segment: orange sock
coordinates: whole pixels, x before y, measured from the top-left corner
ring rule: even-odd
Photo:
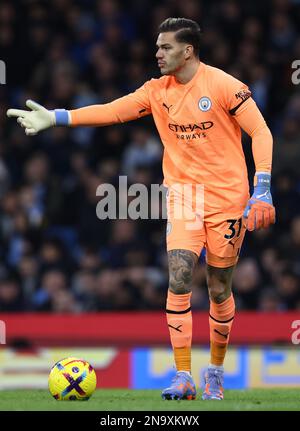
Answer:
[[[191,293],[183,294],[175,294],[169,290],[168,291],[166,312],[167,314],[167,321],[169,329],[171,341],[174,353],[174,357],[177,371],[187,371],[191,372],[191,352],[192,330],[192,315],[190,305]]]
[[[234,317],[235,309],[235,304],[234,299],[232,293],[231,296],[221,303],[219,304],[210,301],[210,313],[209,317],[210,333],[210,347],[211,355],[210,364],[218,366],[222,366],[223,364],[229,340],[230,332],[232,325]]]

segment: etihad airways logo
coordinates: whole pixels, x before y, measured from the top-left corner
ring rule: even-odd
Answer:
[[[211,121],[207,121],[198,123],[191,124],[181,125],[170,123],[169,122],[168,126],[171,131],[176,133],[176,137],[178,140],[182,140],[188,142],[189,142],[196,139],[202,139],[207,137],[206,132],[206,130],[210,129],[215,124]]]
[[[201,122],[197,124],[195,123],[193,124],[181,125],[169,123],[168,126],[171,131],[176,132],[189,132],[187,133],[194,132],[201,130],[201,131],[210,129],[213,125],[214,123],[211,121],[204,121],[206,122]]]

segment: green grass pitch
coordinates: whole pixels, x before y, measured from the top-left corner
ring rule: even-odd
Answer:
[[[98,389],[88,401],[57,401],[53,399],[47,390],[20,390],[0,391],[0,411],[128,411],[240,411],[291,411],[300,409],[299,396],[299,389],[293,388],[275,388],[269,389],[229,390],[225,391],[225,397],[223,401],[203,401],[201,398],[201,392],[199,391],[196,400],[190,401],[166,401],[161,399],[160,391],[156,390],[105,389]]]

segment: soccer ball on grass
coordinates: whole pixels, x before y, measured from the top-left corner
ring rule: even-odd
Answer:
[[[88,400],[95,390],[97,381],[95,372],[92,366],[88,362],[78,358],[70,357],[59,361],[53,366],[50,372],[48,381],[50,394],[57,400]]]

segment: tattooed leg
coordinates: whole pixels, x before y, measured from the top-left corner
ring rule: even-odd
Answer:
[[[198,260],[198,256],[194,252],[187,250],[179,249],[168,251],[169,271],[169,289],[172,293],[177,294],[186,294],[191,292],[191,285],[195,266]]]
[[[192,329],[192,316],[190,303],[191,295],[191,288],[194,269],[198,259],[197,255],[190,250],[177,249],[168,252],[169,266],[169,287],[167,301],[166,313],[172,347],[174,352],[174,358],[177,371],[184,371],[191,372],[191,351]],[[182,385],[182,377],[192,379],[185,374],[178,374],[178,381],[174,383],[174,387],[168,388],[166,393],[172,392],[173,396],[179,396],[179,398],[184,398],[189,397],[194,398],[196,393],[193,381],[190,382],[192,389],[191,393],[185,393],[186,384]]]
[[[209,326],[210,326],[210,350],[211,354],[210,361],[211,366],[216,366],[221,367],[223,366],[235,313],[235,302],[231,290],[233,270],[234,270],[234,266],[223,268],[219,268],[208,265],[207,270],[207,279],[210,301]],[[222,390],[216,386],[217,399],[223,399]],[[204,394],[204,399],[210,399],[211,394]],[[223,373],[223,371],[219,369],[217,372]],[[215,371],[211,371],[211,373],[215,373]]]
[[[216,303],[221,303],[231,296],[231,292],[233,271],[236,266],[232,266],[227,268],[219,268],[207,265],[207,281],[208,289],[210,300]]]

